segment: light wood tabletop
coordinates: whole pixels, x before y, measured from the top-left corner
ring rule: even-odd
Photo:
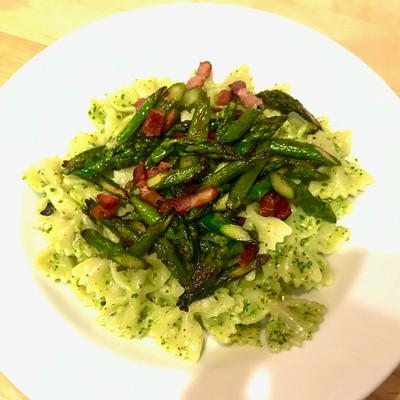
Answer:
[[[400,0],[229,0],[214,1],[218,3],[246,6],[274,13],[301,23],[314,29],[333,39],[356,55],[374,70],[399,97],[400,95]],[[0,0],[0,87],[22,66],[39,52],[60,38],[82,26],[93,21],[119,12],[141,7],[169,3],[179,3],[184,1],[150,0]],[[365,400],[400,400],[400,367],[399,367]],[[0,371],[0,400],[17,400],[26,399]]]

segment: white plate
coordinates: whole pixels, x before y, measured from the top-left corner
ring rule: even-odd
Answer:
[[[2,188],[1,202],[3,230],[0,302],[1,306],[0,369],[33,400],[144,399],[208,399],[350,400],[363,399],[395,368],[400,359],[400,303],[399,228],[400,224],[399,189],[399,163],[400,101],[377,75],[353,55],[330,40],[309,29],[279,17],[250,9],[208,4],[180,4],[141,9],[116,15],[83,28],[52,45],[28,63],[1,88],[0,120]],[[249,65],[259,89],[275,83],[290,83],[293,94],[317,115],[329,115],[334,129],[352,128],[354,135],[353,148],[361,163],[377,180],[358,201],[353,214],[345,222],[352,230],[352,241],[332,260],[337,278],[335,285],[313,296],[329,306],[330,311],[319,332],[301,348],[273,356],[267,349],[229,348],[210,344],[197,366],[178,361],[146,341],[120,341],[98,328],[80,306],[59,288],[54,289],[33,272],[30,258],[35,250],[28,214],[31,195],[21,181],[21,173],[28,165],[46,155],[64,154],[65,147],[76,131],[89,126],[86,114],[90,98],[127,84],[137,77],[168,76],[183,81],[205,58],[213,63],[217,80],[242,62]]]

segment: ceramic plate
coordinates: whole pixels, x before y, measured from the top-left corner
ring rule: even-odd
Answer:
[[[400,224],[399,187],[400,102],[396,96],[374,72],[352,54],[329,39],[312,30],[280,17],[251,9],[203,3],[150,7],[116,15],[86,26],[52,45],[29,62],[8,81],[1,90],[0,120],[2,188],[1,204],[3,233],[2,237],[0,363],[1,370],[32,400],[111,399],[199,399],[359,400],[364,398],[391,373],[400,360],[400,303],[399,228]],[[277,83],[289,83],[293,92],[316,116],[329,115],[333,129],[351,129],[353,133],[353,150],[362,166],[375,178],[375,183],[357,200],[355,210],[343,223],[352,230],[351,241],[331,260],[336,276],[336,284],[311,296],[329,306],[329,311],[319,331],[303,347],[273,355],[265,348],[225,347],[209,341],[200,362],[195,365],[177,360],[148,341],[129,341],[116,339],[93,323],[93,318],[62,287],[50,285],[33,271],[32,262],[37,246],[30,223],[33,197],[21,179],[22,171],[32,163],[47,155],[63,155],[69,141],[78,130],[88,129],[87,109],[91,98],[130,83],[136,78],[162,76],[184,81],[201,60],[211,60],[217,81],[241,63],[248,63],[258,90]]]

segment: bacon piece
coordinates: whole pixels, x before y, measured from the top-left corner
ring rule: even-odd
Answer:
[[[174,208],[177,215],[181,215],[189,211],[194,208],[198,208],[213,201],[218,196],[218,192],[214,186],[209,186],[204,189],[198,193],[188,194],[165,200],[165,201],[159,203],[157,208],[160,213],[163,214]]]
[[[165,120],[165,122],[162,130],[163,132],[167,132],[172,126],[178,117],[179,116],[179,112],[178,109],[174,108],[166,115]]]
[[[238,90],[247,88],[246,87],[246,83],[243,81],[237,81],[233,82],[229,85],[234,95],[235,94],[236,94]]]
[[[142,128],[142,132],[145,137],[155,137],[160,136],[163,131],[166,119],[165,113],[163,111],[152,108],[146,118],[143,124]]]
[[[291,212],[289,201],[283,197],[273,190],[271,190],[262,197],[259,203],[260,207],[259,214],[265,217],[272,216],[283,220],[290,216]]]
[[[219,92],[216,100],[216,104],[222,106],[229,104],[233,97],[233,91],[231,90],[224,89]]]
[[[176,131],[172,133],[171,137],[174,138],[180,138],[184,136],[184,133],[179,131]]]
[[[257,255],[259,250],[259,245],[256,243],[249,243],[245,248],[244,252],[240,255],[239,260],[239,264],[242,266],[247,266],[250,262],[254,260],[254,259]]]
[[[278,195],[275,191],[270,191],[264,195],[260,200],[259,205],[259,214],[262,216],[266,217],[270,216],[274,216],[276,197]]]
[[[159,204],[164,202],[164,198],[157,191],[153,189],[149,189],[146,185],[144,186],[139,188],[139,198],[148,204],[152,205],[153,207],[157,207],[158,205]]]
[[[208,134],[208,139],[211,140],[216,140],[217,136],[216,137],[216,132],[214,131],[209,131]]]
[[[148,170],[147,169],[144,162],[140,162],[135,168],[133,172],[133,182],[138,189],[139,187],[139,197],[145,202],[155,207],[156,207],[158,203],[164,201],[164,199],[156,190],[147,188],[147,179],[151,176],[153,176],[160,172],[168,171],[171,167],[171,164],[161,161],[158,166]]]
[[[146,98],[139,98],[135,103],[134,105],[136,109],[138,109],[143,105],[146,100]]]
[[[95,218],[102,219],[106,219],[114,217],[116,214],[120,205],[120,199],[116,196],[112,194],[108,193],[101,193],[97,195],[97,200],[98,202],[95,208],[91,211],[91,215]]]
[[[241,216],[237,216],[233,218],[233,221],[239,225],[242,226],[244,225],[246,221],[246,217]]]
[[[275,208],[275,216],[280,219],[283,220],[290,216],[291,214],[291,210],[289,202],[286,198],[282,197],[277,201]]]
[[[168,171],[172,166],[171,164],[167,162],[161,161],[157,166],[149,170],[148,171],[148,177],[150,177],[162,172]]]
[[[263,104],[263,101],[253,93],[249,91],[245,88],[241,89],[239,89],[236,93],[236,95],[239,99],[243,106],[247,108],[252,108],[257,107]]]
[[[188,80],[187,84],[187,88],[192,88],[197,86],[202,87],[205,81],[211,74],[212,70],[212,66],[210,62],[208,61],[204,61],[199,63],[199,66],[195,75]]]
[[[158,169],[165,170],[166,166],[164,165],[167,164],[170,166],[168,163],[161,162],[159,166],[151,169],[152,170],[147,170],[144,162],[140,162],[135,168],[133,172],[133,182],[135,186],[139,189],[139,197],[145,202],[155,207],[160,201],[164,201],[164,199],[156,190],[147,188],[147,179],[161,171]]]
[[[202,61],[204,62],[200,62],[197,72],[197,75],[201,76],[205,79],[206,79],[211,75],[212,67],[211,63],[208,61]]]
[[[133,182],[136,187],[140,187],[146,184],[146,181],[149,177],[147,169],[144,162],[140,162],[135,168],[133,171]]]
[[[257,107],[263,104],[263,103],[262,99],[258,98],[255,94],[248,90],[246,86],[246,83],[242,81],[236,81],[230,84],[230,86],[232,91],[235,96],[237,96],[244,107],[249,108]]]
[[[195,87],[200,87],[204,84],[204,80],[201,76],[195,75],[188,80],[187,84],[187,88],[189,89]]]

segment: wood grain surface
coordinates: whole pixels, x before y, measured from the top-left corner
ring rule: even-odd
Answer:
[[[215,3],[239,5],[263,10],[283,16],[308,26],[331,38],[352,52],[368,65],[400,96],[400,0],[229,0],[220,0]],[[145,6],[170,3],[179,3],[188,1],[130,0],[0,0],[0,87],[22,66],[38,53],[58,39],[72,31],[95,20],[120,12]],[[400,400],[400,367],[399,367],[365,400]],[[0,400],[28,400],[25,396],[0,372]]]

